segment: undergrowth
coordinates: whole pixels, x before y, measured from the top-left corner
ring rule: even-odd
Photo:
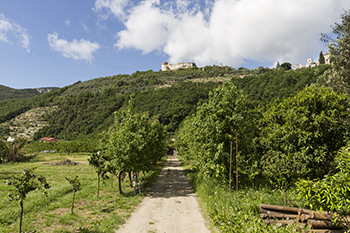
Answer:
[[[221,184],[216,183],[208,178],[204,178],[192,171],[186,169],[186,164],[182,161],[183,165],[201,203],[205,213],[207,214],[211,222],[219,232],[265,233],[276,232],[286,233],[299,231],[301,229],[298,225],[292,226],[266,225],[259,215],[260,209],[260,204],[283,205],[284,201],[284,195],[282,191],[269,188],[268,186],[256,188],[247,187],[243,187],[237,192],[226,187]],[[289,200],[288,205],[302,207],[296,196],[296,193],[292,190],[288,191]]]

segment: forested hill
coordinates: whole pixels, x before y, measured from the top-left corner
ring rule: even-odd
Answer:
[[[55,87],[42,88],[30,89],[14,89],[9,87],[3,86],[5,85],[0,85],[0,101],[3,100],[12,99],[23,98],[27,98],[54,90],[55,90],[59,89]]]
[[[147,111],[152,116],[157,116],[162,124],[167,126],[168,132],[174,132],[185,117],[195,112],[198,103],[207,101],[209,92],[225,81],[231,79],[247,96],[251,100],[252,106],[263,105],[277,98],[282,99],[286,97],[293,96],[305,87],[316,80],[317,76],[323,73],[328,66],[296,70],[259,68],[254,70],[250,70],[243,68],[235,69],[230,67],[208,66],[203,68],[197,68],[173,71],[159,72],[148,71],[142,72],[137,71],[131,75],[118,75],[81,82],[44,94],[22,99],[11,99],[0,101],[0,137],[8,136],[15,117],[31,109],[42,107],[51,107],[56,110],[42,113],[42,119],[46,120],[46,126],[38,127],[34,139],[50,136],[62,139],[82,139],[88,137],[96,137],[113,123],[113,113],[124,106],[132,93],[135,93],[135,102],[137,111]]]

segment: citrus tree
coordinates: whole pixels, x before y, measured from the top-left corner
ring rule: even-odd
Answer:
[[[260,140],[264,148],[262,160],[265,174],[276,186],[285,190],[295,183],[298,178],[320,178],[329,173],[335,168],[334,159],[337,151],[346,144],[346,139],[349,134],[349,110],[350,106],[348,97],[337,93],[328,88],[322,87],[318,85],[312,85],[296,95],[295,97],[286,99],[281,102],[274,102],[263,115],[260,126],[262,130]]]
[[[97,199],[99,198],[100,182],[101,178],[105,179],[106,178],[107,178],[108,169],[108,164],[107,162],[109,158],[104,151],[98,151],[100,152],[93,153],[88,159],[89,164],[94,167],[97,174]]]
[[[235,166],[239,165],[240,174],[244,174],[246,168],[250,166],[249,161],[254,158],[249,156],[251,136],[254,132],[252,125],[253,121],[249,116],[244,95],[237,87],[230,82],[227,82],[210,93],[208,103],[198,106],[196,114],[190,117],[184,121],[177,134],[176,141],[176,150],[192,163],[192,167],[204,175],[210,176],[217,180],[227,183],[231,174],[230,169],[231,161]],[[239,145],[239,153],[238,164],[230,159],[231,142],[233,145],[233,149],[237,149],[235,145]],[[238,141],[236,144],[236,133]]]
[[[119,188],[119,192],[122,193],[121,182],[121,178],[124,172],[130,173],[132,171],[137,173],[141,171],[148,171],[151,164],[158,160],[161,157],[165,155],[166,149],[166,134],[164,128],[157,119],[151,119],[147,113],[136,113],[132,96],[129,102],[128,108],[124,110],[115,113],[115,120],[114,124],[108,132],[108,140],[106,145],[105,152],[109,157],[109,169],[117,173],[118,173]]]
[[[74,205],[75,195],[77,191],[81,190],[82,186],[81,188],[81,182],[80,184],[79,178],[80,177],[76,176],[73,178],[69,178],[65,177],[65,179],[69,182],[72,187],[73,195],[72,201],[71,212],[73,215],[73,211]]]
[[[332,175],[327,175],[322,179],[313,180],[307,179],[301,180],[297,182],[298,192],[299,197],[308,205],[309,205],[311,209],[320,211],[325,210],[333,214],[334,220],[339,223],[350,229],[350,223],[348,217],[350,214],[350,185],[349,181],[350,173],[350,145],[347,145],[339,151],[335,159],[338,172]]]

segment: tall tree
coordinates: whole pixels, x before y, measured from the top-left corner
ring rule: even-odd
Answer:
[[[291,70],[292,68],[292,64],[288,62],[285,62],[281,64],[280,67],[281,68],[285,69],[286,70]]]
[[[328,88],[314,85],[306,88],[294,97],[286,99],[282,102],[273,104],[265,113],[260,126],[262,129],[261,141],[265,149],[265,152],[263,157],[264,171],[275,185],[286,190],[290,186],[299,178],[320,178],[332,171],[334,167],[334,163],[335,152],[345,145],[347,138],[349,134],[350,118],[349,110],[350,106],[348,97],[337,93]]]
[[[124,172],[134,172],[147,171],[151,163],[157,160],[162,156],[165,155],[165,140],[166,140],[164,128],[157,120],[150,118],[147,113],[136,113],[132,95],[127,110],[116,112],[115,117],[115,122],[113,126],[108,132],[109,136],[108,144],[106,148],[106,153],[108,153],[110,157],[110,166],[112,170],[118,171],[119,188],[119,192],[122,193],[121,184],[121,177]]]
[[[341,23],[335,23],[332,27],[335,38],[331,37],[326,34],[322,34],[322,40],[328,43],[330,58],[333,69],[326,73],[327,74],[319,79],[320,83],[324,84],[331,87],[336,90],[341,92],[350,94],[350,11],[345,11],[341,16]]]
[[[319,64],[325,64],[325,60],[322,50],[319,55]]]
[[[247,166],[250,160],[248,153],[248,148],[251,144],[249,138],[254,130],[249,128],[251,120],[247,112],[245,98],[242,92],[231,82],[227,82],[213,91],[209,96],[209,101],[198,107],[196,114],[189,118],[185,121],[177,134],[176,145],[176,149],[190,161],[192,162],[192,166],[203,174],[225,183],[229,182],[230,154],[231,141],[235,146],[236,134],[238,131],[239,151],[239,172],[244,170],[242,166]]]

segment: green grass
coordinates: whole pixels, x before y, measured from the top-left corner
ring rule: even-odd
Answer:
[[[198,177],[196,173],[186,169],[187,167],[186,163],[182,161],[183,166],[190,180],[196,191],[196,193],[199,198],[202,208],[210,222],[219,232],[240,232],[245,233],[249,232],[260,233],[280,232],[284,233],[295,232],[300,229],[297,225],[284,227],[273,225],[266,225],[260,217],[260,209],[259,205],[262,203],[276,205],[283,205],[284,201],[284,195],[282,191],[278,190],[274,190],[268,187],[259,188],[253,189],[254,188],[243,187],[237,192],[229,189],[208,179],[204,179],[203,177]],[[302,207],[301,204],[296,197],[296,193],[291,191],[288,192],[289,200],[288,205]]]
[[[128,187],[129,182],[127,178],[122,184],[124,195],[119,195],[117,181],[116,177],[112,188],[109,180],[101,184],[99,199],[96,198],[97,186],[97,176],[93,167],[89,166],[87,161],[88,155],[77,155],[65,156],[54,154],[41,154],[28,162],[0,164],[0,232],[4,233],[11,232],[17,232],[19,227],[19,212],[20,210],[18,202],[10,202],[7,195],[14,187],[6,185],[6,179],[10,178],[12,173],[19,173],[25,168],[37,167],[34,174],[43,175],[52,187],[48,191],[48,197],[43,196],[38,190],[29,193],[24,203],[24,215],[22,231],[32,232],[113,232],[118,226],[124,222],[142,198],[142,195],[134,195],[132,188]],[[78,175],[83,188],[75,194],[76,196],[73,215],[70,212],[71,203],[73,194],[70,185],[65,179],[65,177],[72,177]],[[55,166],[49,163],[61,161],[64,157],[79,163],[77,166]],[[155,180],[158,175],[165,160],[163,160],[161,164],[152,172],[145,174],[148,180]]]

